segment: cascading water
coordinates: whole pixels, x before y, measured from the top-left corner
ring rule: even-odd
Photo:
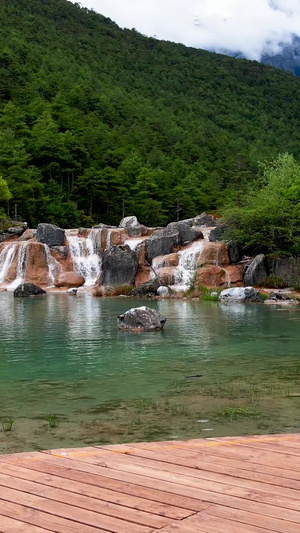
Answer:
[[[140,243],[142,243],[145,239],[145,237],[140,237],[138,238],[133,238],[129,239],[124,242],[124,245],[128,245],[133,251],[136,250],[136,249]]]
[[[13,282],[9,284],[8,288],[10,289],[14,289],[25,281],[27,265],[28,253],[28,242],[23,242],[23,243],[16,245],[15,245],[18,249],[18,257],[16,277],[14,281]]]
[[[192,245],[185,249],[178,252],[179,259],[179,263],[175,271],[175,284],[172,288],[177,291],[184,291],[188,290],[191,285],[197,267],[201,262],[201,254],[204,249],[208,244],[207,240],[202,239],[202,240],[195,241]]]
[[[61,270],[61,266],[51,254],[50,249],[48,245],[44,244],[44,247],[48,269],[48,277],[50,286],[53,287],[54,285],[54,280]]]
[[[101,250],[101,229],[92,229],[87,238],[83,238],[76,235],[68,235],[67,237],[69,244],[70,252],[74,265],[75,271],[85,278],[85,286],[91,286],[95,284],[101,272],[101,258],[99,253]]]
[[[5,282],[6,277],[16,255],[17,249],[17,247],[15,243],[11,243],[4,247],[4,248],[0,254],[0,284]]]

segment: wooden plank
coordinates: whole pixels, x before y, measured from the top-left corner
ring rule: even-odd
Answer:
[[[194,516],[179,522],[174,523],[159,531],[162,533],[270,533],[270,530],[261,526],[259,527],[242,523],[232,519],[228,520],[220,517],[216,518],[213,516],[200,513]],[[210,509],[213,514],[214,505]]]
[[[225,494],[247,499],[251,498],[258,502],[268,503],[275,506],[298,511],[299,509],[299,500],[288,498],[274,494],[257,490],[255,483],[249,480],[247,488],[238,487],[233,485],[208,481],[204,479],[197,479],[181,474],[181,475],[156,468],[151,468],[130,463],[126,464],[122,461],[122,457],[116,457],[112,462],[105,462],[100,458],[100,464],[105,466],[98,466],[97,454],[89,451],[84,454],[80,455],[80,461],[94,465],[104,470],[104,475],[115,475],[114,472],[122,472],[139,476],[142,478],[140,482],[145,478],[159,480],[159,482],[168,482],[177,485],[181,485],[197,489],[204,489],[213,492]],[[67,460],[71,460],[73,451],[69,451]],[[75,452],[75,457],[78,458],[78,452]],[[56,456],[57,450],[52,453]],[[252,492],[249,497],[249,490]]]
[[[70,467],[75,468],[81,471],[102,474],[110,478],[118,479],[139,485],[142,487],[153,488],[159,485],[160,489],[178,496],[188,497],[200,500],[201,505],[209,504],[213,503],[235,508],[256,512],[258,500],[260,503],[260,508],[262,513],[266,515],[281,518],[299,523],[300,517],[300,513],[294,510],[286,509],[282,506],[281,498],[278,507],[272,499],[272,504],[266,503],[264,498],[260,494],[245,491],[244,498],[226,494],[210,491],[206,489],[195,488],[177,483],[147,477],[128,473],[97,466],[85,462],[72,459],[69,457],[59,458],[49,455],[48,460],[54,464],[69,463]]]
[[[101,500],[110,502],[118,505],[135,509],[174,519],[182,519],[192,514],[193,512],[169,505],[156,502],[139,497],[125,494],[82,482],[71,480],[65,477],[53,475],[55,469],[52,467],[46,469],[47,473],[18,466],[12,464],[0,463],[0,472],[18,478],[39,483],[51,487],[59,488]],[[83,476],[75,471],[75,477],[82,480]],[[90,482],[90,475],[86,473],[85,478]],[[68,471],[64,474],[68,477]],[[58,469],[61,475],[60,469]]]
[[[27,524],[43,528],[54,533],[107,533],[107,530],[105,530],[100,527],[95,528],[72,520],[68,520],[60,517],[33,509],[23,505],[6,501],[0,499],[0,515],[27,523]],[[21,528],[19,532],[23,532]],[[30,527],[29,532],[31,533]]]
[[[278,454],[274,452],[263,451],[253,448],[249,448],[229,443],[210,442],[208,443],[199,445],[197,442],[193,444],[175,443],[167,445],[164,442],[160,449],[169,449],[170,454],[174,450],[182,450],[188,452],[197,452],[201,458],[201,454],[204,454],[208,448],[211,455],[226,457],[234,459],[238,458],[240,460],[245,461],[248,465],[257,464],[274,467],[283,471],[282,473],[287,477],[293,476],[292,479],[300,479],[300,463],[296,456],[294,457],[287,454]]]
[[[250,479],[240,479],[235,475],[239,472],[236,470],[232,476],[227,472],[226,474],[210,472],[201,469],[203,467],[194,468],[187,466],[179,466],[170,462],[167,462],[140,457],[136,455],[132,456],[121,454],[113,450],[107,450],[99,447],[96,457],[97,461],[99,456],[105,460],[106,458],[106,466],[110,467],[115,461],[117,456],[118,463],[128,464],[130,465],[135,464],[141,466],[146,466],[155,470],[158,469],[199,479],[204,479],[208,481],[213,481],[241,487],[248,488]],[[296,499],[300,499],[300,494],[299,490],[287,489],[283,487],[273,486],[269,484],[264,480],[263,482],[254,480],[252,480],[252,489],[270,492],[279,496]]]
[[[101,501],[97,499],[77,494],[64,490],[51,487],[34,482],[12,477],[4,474],[0,474],[0,493],[2,492],[1,487],[6,488],[3,492],[5,499],[6,497],[6,489],[9,488],[19,491],[51,500],[72,506],[102,514],[137,524],[148,526],[154,528],[162,528],[170,523],[170,519],[153,514],[123,507],[119,505]]]
[[[277,533],[299,533],[299,526],[295,523],[284,520],[267,517],[259,514],[259,506],[256,513],[239,510],[238,513],[236,510],[220,506],[213,506],[205,511],[200,515],[203,516],[232,520],[248,525],[262,527]]]
[[[27,459],[16,456],[14,459],[14,464],[24,466],[34,470],[63,477],[72,480],[81,480],[86,483],[99,487],[103,490],[110,490],[118,492],[123,492],[128,495],[141,496],[146,499],[172,506],[178,506],[178,508],[184,508],[191,511],[200,511],[203,507],[203,503],[191,497],[178,496],[157,488],[157,483],[150,487],[146,487],[143,483],[141,491],[141,483],[126,482],[121,475],[118,480],[115,476],[107,477],[99,475],[98,468],[82,463],[73,461],[66,465],[65,461],[55,460],[49,456],[44,459],[42,455],[40,460],[39,455],[34,459],[31,458]],[[11,464],[12,459],[10,459],[8,464]]]
[[[127,445],[126,448],[117,446],[115,447],[105,447],[101,449],[108,449],[124,455],[136,457],[143,457],[173,465],[186,466],[198,470],[205,470],[230,476],[235,478],[248,479],[255,481],[268,483],[275,486],[283,487],[300,490],[300,480],[293,480],[274,475],[267,473],[262,473],[243,469],[244,462],[225,458],[216,460],[214,456],[207,456],[195,459],[185,458],[175,454],[170,455],[165,453]]]
[[[131,523],[101,514],[55,501],[47,500],[46,498],[5,487],[5,493],[1,495],[0,504],[0,512],[4,514],[1,507],[3,500],[16,504],[26,506],[35,510],[46,512],[52,515],[71,520],[86,525],[117,533],[121,531],[133,533],[150,533],[153,528],[151,528]]]
[[[1,533],[49,533],[49,529],[45,529],[41,527],[36,526],[32,524],[24,523],[26,522],[7,517],[3,515],[0,515],[0,529]]]

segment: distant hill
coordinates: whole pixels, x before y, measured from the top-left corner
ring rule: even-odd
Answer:
[[[20,215],[33,225],[41,221],[55,222],[64,226],[90,225],[97,221],[116,224],[123,214],[135,214],[146,224],[163,224],[179,213],[182,219],[200,211],[216,209],[229,199],[237,202],[257,178],[257,161],[275,157],[280,152],[288,151],[298,157],[300,141],[300,80],[290,74],[255,62],[240,60],[146,37],[133,30],[122,30],[109,19],[65,0],[12,0],[0,3],[0,173],[9,185],[13,199],[1,206]]]

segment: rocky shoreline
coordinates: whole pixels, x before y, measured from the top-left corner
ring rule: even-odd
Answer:
[[[70,289],[79,289],[92,292],[94,296],[122,296],[168,298],[194,298],[218,299],[220,292],[225,289],[253,287],[272,287],[276,289],[291,286],[297,289],[300,284],[300,258],[270,258],[261,254],[253,258],[244,257],[238,244],[224,239],[224,228],[214,216],[204,213],[193,218],[171,223],[163,228],[149,228],[139,223],[135,216],[124,218],[117,227],[100,224],[90,229],[84,228],[65,230],[52,224],[41,223],[36,230],[27,228],[26,224],[0,234],[0,290],[13,290],[22,283],[32,283],[42,288],[47,292],[66,291]],[[283,298],[278,291],[271,301],[278,303],[290,301],[291,297]]]

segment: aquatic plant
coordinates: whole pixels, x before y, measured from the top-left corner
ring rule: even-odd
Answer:
[[[54,428],[58,426],[59,422],[58,418],[56,414],[49,414],[47,418],[48,423],[50,428]]]
[[[8,432],[12,430],[12,427],[14,422],[14,418],[12,417],[6,417],[1,420],[1,422],[3,431]]]

